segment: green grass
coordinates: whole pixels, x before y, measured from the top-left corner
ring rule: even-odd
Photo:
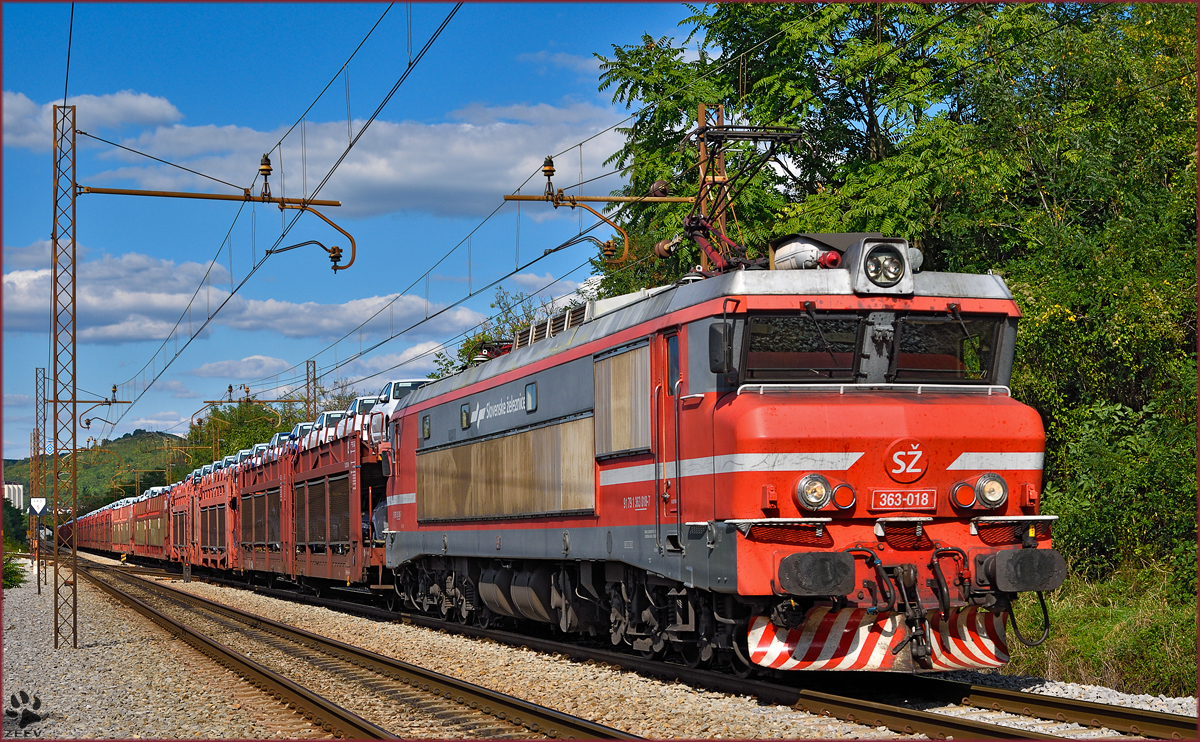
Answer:
[[[16,558],[13,554],[21,550],[21,546],[9,538],[6,534],[3,540],[3,576],[2,585],[3,589],[9,589],[17,587],[25,582],[25,572],[17,563]]]
[[[1008,674],[1034,675],[1053,680],[1101,685],[1129,693],[1165,694],[1172,696],[1196,695],[1197,687],[1197,603],[1173,601],[1171,573],[1163,567],[1152,565],[1139,568],[1124,568],[1104,580],[1088,581],[1072,575],[1060,589],[1046,596],[1051,622],[1051,636],[1040,647],[1030,648],[1021,645],[1009,629],[1009,643],[1013,661],[1003,671]],[[1034,596],[1025,596],[1016,605],[1016,615],[1024,637],[1032,639],[1040,635],[1042,615]]]

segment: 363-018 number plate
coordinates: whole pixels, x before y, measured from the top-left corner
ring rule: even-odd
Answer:
[[[870,510],[935,510],[937,497],[935,489],[908,490],[888,489],[877,489],[872,491]]]

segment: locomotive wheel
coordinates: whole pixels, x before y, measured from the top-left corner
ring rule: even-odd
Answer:
[[[475,625],[480,628],[487,629],[493,624],[493,620],[496,616],[490,610],[485,607],[479,609],[476,613]]]
[[[685,642],[678,645],[676,649],[683,663],[690,668],[697,668],[707,663],[703,660],[703,648],[698,644]]]
[[[728,656],[732,672],[737,676],[741,678],[748,678],[755,672],[756,666],[749,658],[748,648],[743,648],[744,640],[735,640],[733,650]]]

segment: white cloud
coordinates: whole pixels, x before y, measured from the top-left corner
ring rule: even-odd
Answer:
[[[543,75],[547,66],[564,68],[593,78],[598,73],[600,62],[594,57],[586,57],[559,52],[555,53],[544,50],[535,53],[526,53],[518,55],[517,61],[533,63],[539,65]]]
[[[492,107],[475,104],[451,113],[453,121],[433,124],[376,120],[318,197],[343,201],[339,214],[367,216],[399,212],[419,212],[442,216],[478,216],[490,212],[504,195],[540,168],[545,155],[565,149],[616,122],[620,115],[609,109],[577,101],[557,106],[545,104]],[[233,183],[250,183],[263,153],[286,131],[259,132],[241,126],[160,126],[122,143]],[[286,140],[282,158],[273,155],[272,191],[275,195],[302,196],[305,177],[310,193],[347,146],[345,122],[309,123],[305,130],[307,172],[302,172],[299,130]],[[168,190],[229,190],[185,172],[116,152],[108,156],[121,165],[90,177],[93,182],[132,181],[137,187]],[[602,162],[624,142],[619,134],[610,130],[582,147],[585,179],[609,170]],[[575,151],[564,158],[556,182],[567,186],[578,180],[579,156]],[[538,175],[524,192],[540,193],[544,185]],[[365,121],[354,121],[356,132]]]
[[[579,283],[569,280],[556,280],[550,273],[540,276],[535,273],[524,273],[514,275],[509,279],[523,291],[544,297],[560,297],[567,294],[572,294],[580,287]]]
[[[76,302],[80,341],[99,343],[125,342],[165,338],[204,276],[207,266],[194,262],[176,263],[137,253],[127,253],[118,257],[105,255],[98,259],[77,264],[77,289]],[[50,310],[47,299],[50,295],[51,271],[48,267],[35,270],[15,270],[4,274],[4,327],[11,331],[45,332],[50,326]],[[209,275],[212,283],[228,282],[228,271],[219,265],[214,265]],[[205,309],[202,291],[199,311],[194,313],[193,321],[202,321]],[[213,300],[222,299],[226,292],[213,290]]]
[[[131,124],[149,126],[173,123],[183,118],[182,113],[165,98],[126,90],[111,94],[74,96],[67,99],[68,105],[77,105],[76,129],[98,133]],[[36,151],[48,151],[53,145],[53,102],[38,105],[21,92],[3,91],[3,144],[7,147],[22,147]]]
[[[22,247],[5,246],[3,250],[5,269],[30,269],[34,270],[51,267],[51,240],[37,240],[29,245]],[[89,248],[76,243],[76,259],[81,260],[86,258],[94,252]]]
[[[438,351],[447,349],[444,343],[433,341],[427,341],[416,344],[397,353],[391,353],[358,359],[344,366],[339,372],[351,378],[359,378],[371,375],[369,379],[362,382],[363,387],[371,389],[381,388],[389,380],[405,378],[423,377],[433,370],[435,357]]]
[[[237,360],[216,361],[205,364],[187,373],[200,377],[213,378],[248,379],[269,376],[284,371],[292,366],[286,360],[260,355],[253,355]]]
[[[178,426],[188,421],[190,417],[181,415],[176,410],[150,413],[131,421],[123,421],[118,430],[131,432],[135,429],[164,430]],[[118,431],[113,431],[113,436]]]
[[[3,394],[3,407],[23,407],[32,405],[32,396],[24,394]]]
[[[171,392],[173,398],[184,399],[190,399],[199,398],[201,395],[193,391],[189,388],[181,381],[177,379],[171,379],[155,383],[155,390],[160,391]]]
[[[3,252],[5,268],[10,270],[15,269],[28,269],[35,270],[51,267],[51,244],[49,240],[39,240],[25,247],[15,247],[5,246]]]
[[[440,123],[376,120],[319,195],[343,201],[342,214],[364,216],[409,211],[444,216],[477,216],[490,212],[504,195],[539,169],[546,154],[566,149],[615,123],[622,116],[615,109],[577,101],[558,104],[470,105],[449,114],[450,121]],[[287,130],[260,131],[237,125],[186,126],[177,122],[184,117],[167,99],[129,90],[101,96],[78,96],[70,100],[79,104],[79,128],[96,132],[130,126],[144,128],[120,143],[235,184],[252,183],[262,153],[270,149]],[[303,158],[299,128],[283,144],[283,153],[274,155],[273,193],[294,196],[314,187],[346,148],[345,121],[307,123]],[[101,148],[98,157],[115,165],[88,178],[92,184],[129,184],[159,190],[230,190],[207,179],[115,149]],[[4,91],[4,145],[41,150],[51,147],[51,103],[37,104],[21,92]],[[622,135],[609,130],[587,143],[582,150],[585,180],[608,170],[603,161],[623,144]],[[596,61],[560,53],[539,52],[529,60],[582,68]],[[565,155],[556,184],[569,185],[578,179],[579,153]],[[540,175],[527,186],[526,192],[541,193]],[[366,121],[360,119],[352,123],[357,132]]]
[[[169,335],[204,277],[206,264],[164,260],[137,253],[127,253],[118,257],[108,255],[78,264],[77,308],[81,343],[119,343],[161,340]],[[212,324],[247,331],[273,332],[289,338],[313,337],[334,338],[349,332],[377,312],[381,315],[367,325],[363,336],[377,337],[382,333],[407,328],[443,307],[417,296],[403,295],[390,308],[384,309],[396,294],[355,299],[339,304],[232,297]],[[51,279],[50,268],[14,270],[3,275],[5,330],[20,332],[46,332],[50,324],[49,296]],[[228,296],[229,270],[214,263],[207,284],[200,291],[189,315],[175,332],[182,343]],[[461,306],[445,312],[413,332],[414,337],[452,334],[482,321],[483,315]]]
[[[314,302],[297,303],[272,299],[264,300],[247,300],[236,296],[218,318],[221,324],[237,329],[275,331],[287,337],[335,337],[350,331],[379,311],[384,310],[365,329],[373,333],[379,333],[394,325],[398,331],[424,318],[427,304],[422,297],[407,295],[398,297],[390,310],[383,308],[397,295],[388,295],[354,299],[338,305],[321,304]],[[483,315],[461,307],[449,310],[421,330],[425,333],[469,326],[481,320]],[[437,310],[438,305],[429,303],[429,314]]]

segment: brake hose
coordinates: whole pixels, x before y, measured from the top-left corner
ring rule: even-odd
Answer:
[[[885,598],[885,612],[894,611],[895,593],[879,559],[871,550],[863,547],[851,547],[843,550],[844,553],[864,553],[867,557],[867,566],[873,568],[879,583],[878,587]]]
[[[1026,646],[1031,647],[1036,647],[1043,643],[1048,637],[1050,628],[1050,623],[1047,608],[1042,591],[1036,592],[1043,615],[1043,631],[1041,637],[1036,641],[1031,643],[1024,638],[1019,629],[1015,616],[1015,611],[1009,610],[1009,621],[1011,622],[1014,633],[1019,641]]]

